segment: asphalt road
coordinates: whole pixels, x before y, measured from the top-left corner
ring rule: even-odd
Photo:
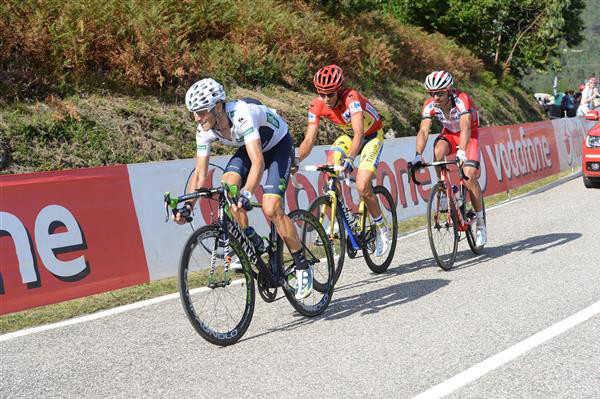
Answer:
[[[411,398],[468,370],[493,359],[499,354],[600,301],[600,190],[586,190],[579,178],[487,211],[489,242],[482,256],[472,255],[465,240],[460,243],[456,268],[447,273],[435,266],[425,231],[400,239],[392,265],[386,274],[372,275],[361,259],[347,260],[330,306],[321,318],[309,319],[299,316],[284,299],[268,305],[257,298],[257,307],[251,326],[240,342],[227,348],[214,347],[197,335],[186,319],[178,298],[95,320],[0,341],[0,397],[200,397],[204,398],[265,397],[378,397]],[[495,366],[468,382],[441,392],[453,398],[600,398],[600,314],[595,315]]]

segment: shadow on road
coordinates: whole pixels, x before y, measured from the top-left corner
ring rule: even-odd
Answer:
[[[494,247],[486,246],[480,255],[475,255],[469,250],[465,250],[458,253],[455,266],[452,270],[460,269],[477,265],[500,257],[516,251],[528,251],[533,254],[545,251],[551,248],[563,245],[582,236],[580,233],[551,233],[553,234],[540,235]]]
[[[260,337],[274,332],[294,330],[299,327],[323,320],[332,320],[344,318],[360,312],[362,316],[376,313],[387,308],[404,304],[429,294],[449,284],[450,280],[438,279],[423,280],[399,283],[395,285],[344,297],[336,298],[335,294],[329,306],[322,315],[312,318],[305,317],[297,313],[295,314],[296,320],[271,328],[266,332],[242,338],[240,342]],[[365,284],[369,284],[383,280],[379,277],[384,275],[376,275],[375,281],[366,280]]]
[[[323,319],[328,320],[340,319],[358,313],[364,316],[375,313],[387,308],[404,304],[429,294],[449,284],[451,280],[445,279],[429,279],[405,282],[345,297],[340,295],[346,291],[378,283],[385,280],[430,267],[437,267],[436,261],[432,257],[409,263],[401,263],[382,274],[374,274],[370,278],[346,284],[337,284],[332,301],[323,315],[313,318],[304,317],[296,313],[296,320],[275,327],[264,333],[242,338],[240,342],[248,340],[279,331],[291,330]],[[515,251],[527,251],[534,254],[565,244],[581,237],[581,233],[554,233],[552,234],[540,235],[498,246],[487,246],[480,255],[474,255],[469,248],[458,252],[454,268],[450,271],[476,266]],[[440,273],[445,273],[440,268]]]

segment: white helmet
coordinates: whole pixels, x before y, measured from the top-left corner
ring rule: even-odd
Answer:
[[[185,101],[187,107],[190,112],[194,112],[202,110],[206,110],[210,111],[220,101],[225,101],[225,92],[223,86],[211,78],[205,78],[193,84],[188,90],[186,94]]]
[[[444,71],[434,71],[427,76],[425,80],[425,87],[429,90],[443,90],[448,88],[452,86],[454,82],[452,75],[448,72]]]

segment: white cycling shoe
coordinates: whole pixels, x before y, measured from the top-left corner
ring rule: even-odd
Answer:
[[[390,236],[389,231],[386,226],[382,229],[377,228],[377,230],[375,256],[380,257],[387,253],[390,247]]]
[[[476,247],[480,247],[484,246],[487,242],[487,231],[485,225],[481,226],[477,226],[476,236]]]
[[[312,293],[313,285],[313,274],[312,269],[308,268],[309,269],[297,270],[296,269],[297,288],[295,296],[296,299],[299,300],[305,299],[307,297]]]
[[[339,226],[337,222],[337,220],[334,224],[334,236],[335,238],[339,238]],[[328,237],[330,236],[330,224],[325,225],[324,223],[323,225],[324,229]],[[320,236],[317,236],[315,240],[315,245],[324,245],[321,241]]]

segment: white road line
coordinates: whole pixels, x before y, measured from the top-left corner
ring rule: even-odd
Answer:
[[[45,331],[67,326],[94,320],[140,308],[173,299],[179,298],[179,293],[174,293],[134,303],[133,303],[87,315],[51,324],[30,328],[9,333],[0,336],[0,342],[5,341],[19,337]],[[193,289],[189,293],[194,294],[203,290],[208,290],[207,286],[199,288]],[[242,279],[237,279],[232,282],[232,284],[238,284],[246,281]]]
[[[414,397],[414,399],[428,399],[441,398],[447,395],[503,365],[511,361],[530,350],[565,332],[575,326],[599,314],[600,314],[600,300],[577,313],[549,327],[505,350],[475,365],[453,377]]]

